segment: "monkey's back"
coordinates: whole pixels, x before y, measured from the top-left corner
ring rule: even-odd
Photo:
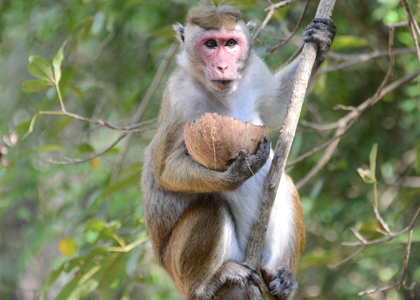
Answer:
[[[163,249],[171,234],[173,229],[191,202],[195,201],[196,195],[187,193],[171,193],[166,191],[159,187],[155,180],[153,164],[153,139],[149,146],[145,149],[144,162],[141,180],[141,186],[143,197],[144,213],[146,229],[152,242],[155,253],[160,263],[162,253]]]

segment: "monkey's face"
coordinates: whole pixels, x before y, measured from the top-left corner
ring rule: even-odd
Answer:
[[[232,89],[239,78],[239,72],[243,69],[246,58],[248,54],[248,46],[247,40],[242,31],[233,29],[234,30],[224,30],[218,31],[214,30],[206,31],[194,42],[194,50],[196,58],[200,61],[207,81],[212,88],[218,91],[228,91]]]

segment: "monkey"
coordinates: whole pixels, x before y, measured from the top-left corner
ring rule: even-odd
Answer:
[[[254,51],[251,33],[255,26],[252,22],[245,25],[242,13],[234,6],[223,4],[217,6],[210,2],[202,1],[188,11],[185,27],[179,24],[173,26],[181,47],[177,60],[177,66],[168,79],[163,95],[156,133],[144,152],[141,186],[143,197],[145,224],[158,262],[170,276],[177,290],[183,299],[249,299],[244,287],[249,282],[258,286],[264,279],[272,294],[281,299],[291,300],[297,288],[296,276],[298,264],[305,242],[303,213],[298,194],[290,177],[286,175],[282,177],[271,214],[261,256],[261,278],[253,267],[244,262],[251,226],[258,216],[263,192],[260,183],[265,183],[273,155],[269,137],[260,138],[257,154],[247,157],[243,149],[225,172],[208,169],[194,161],[187,152],[183,135],[184,125],[197,119],[207,112],[231,116],[243,121],[266,126],[271,130],[281,128],[291,93],[299,57],[274,75]],[[312,74],[316,71],[323,61],[335,35],[335,26],[330,19],[316,19],[306,28],[304,41],[317,43],[318,51]]]

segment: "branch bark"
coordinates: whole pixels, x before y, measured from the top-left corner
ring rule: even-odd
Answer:
[[[253,225],[248,246],[246,258],[246,262],[255,267],[259,268],[261,256],[271,210],[285,166],[295,134],[302,106],[311,74],[312,69],[316,58],[317,48],[315,44],[307,43],[304,47],[302,54],[301,60],[298,67],[291,98],[276,147],[269,173],[264,188],[263,199],[261,205],[260,217]],[[335,2],[335,0],[321,0],[316,13],[316,18],[329,18],[332,14]],[[249,286],[248,291],[251,300],[262,299],[257,287]]]

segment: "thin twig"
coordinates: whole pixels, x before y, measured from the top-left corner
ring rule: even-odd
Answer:
[[[407,16],[409,25],[409,28],[413,39],[419,64],[420,67],[420,50],[419,48],[417,36],[420,37],[420,29],[415,19],[410,6],[407,0],[401,0],[401,2],[403,6],[406,11]]]
[[[157,89],[159,85],[162,80],[171,60],[175,53],[178,47],[176,43],[172,43],[167,52],[161,63],[155,76],[152,83],[146,93],[132,121],[133,127],[135,123],[140,121],[143,116],[145,111]],[[117,181],[120,170],[128,153],[132,140],[134,136],[130,134],[118,158],[111,176],[110,183],[111,185]]]
[[[401,274],[400,280],[396,283],[392,285],[389,286],[372,289],[360,292],[357,294],[360,296],[368,294],[376,293],[376,292],[389,290],[396,287],[402,286],[407,290],[412,291],[414,287],[415,283],[414,282],[411,286],[407,286],[405,283],[405,277],[408,264],[408,262],[410,255],[410,251],[412,243],[411,244],[412,236],[412,230],[413,232],[412,228],[409,232],[408,240],[406,248],[406,250],[403,267]]]
[[[359,246],[367,246],[377,244],[384,242],[393,240],[394,239],[411,230],[414,226],[414,225],[418,218],[420,213],[420,207],[419,207],[412,220],[409,226],[398,232],[396,232],[382,238],[377,239],[369,241],[361,242],[355,242],[349,243],[351,242],[345,242],[341,244],[344,246],[356,247]]]
[[[129,133],[122,133],[117,139],[117,140],[112,143],[112,144],[102,151],[92,156],[85,159],[76,159],[64,158],[68,161],[57,161],[49,160],[52,164],[62,165],[77,164],[86,162],[91,160],[95,158],[100,156],[110,150]]]
[[[102,126],[110,129],[115,130],[126,132],[130,132],[131,131],[135,132],[134,129],[137,128],[157,122],[157,119],[153,119],[140,123],[129,126],[120,126],[112,125],[102,120],[91,119],[66,111],[40,111],[39,114],[48,115],[59,115],[68,116],[70,117],[84,122]]]
[[[283,7],[297,0],[288,0],[272,5],[264,10],[269,12],[259,28],[253,36],[252,40],[254,41],[259,35],[263,29],[264,29],[276,10],[281,7]]]
[[[267,49],[267,52],[273,53],[275,50],[281,47],[290,41],[296,33],[300,26],[302,22],[304,16],[306,12],[308,7],[311,0],[307,0],[304,8],[298,21],[298,22],[293,31],[285,40],[274,46],[270,46],[264,43],[264,45]]]
[[[357,119],[352,119],[349,123],[345,130],[344,130],[339,134],[336,133],[333,138],[329,140],[307,152],[301,155],[287,165],[286,168],[289,168],[304,160],[308,157],[326,148],[336,140],[340,138],[345,134],[346,134],[356,120]]]
[[[353,111],[349,113],[335,122],[323,125],[319,125],[314,123],[305,122],[307,126],[314,128],[318,130],[328,130],[333,129],[338,127],[339,122],[348,122],[349,124],[344,132],[340,135],[336,135],[331,139],[325,142],[319,146],[303,154],[298,157],[293,161],[286,166],[286,168],[291,167],[307,158],[308,157],[324,149],[347,132],[362,113],[369,107],[369,103],[374,103],[370,105],[372,105],[376,103],[387,94],[392,92],[400,87],[405,84],[411,81],[415,78],[420,75],[420,71],[419,70],[410,74],[395,81],[384,88],[383,87],[382,93],[375,98],[372,97],[366,100],[361,104]]]
[[[278,3],[274,4],[269,7],[264,10],[266,11],[270,11],[274,10],[273,11],[277,9],[285,6],[295,1],[296,0],[284,0],[286,1],[282,1]]]
[[[342,245],[349,246],[359,246],[360,248],[354,253],[350,256],[334,266],[334,267],[338,267],[352,259],[364,250],[367,246],[384,242],[389,241],[404,234],[404,233],[409,232],[408,240],[406,244],[406,250],[403,267],[400,279],[397,283],[385,287],[381,287],[368,290],[358,293],[359,296],[367,294],[377,293],[376,292],[389,290],[396,287],[403,286],[407,290],[412,291],[414,287],[414,283],[409,286],[406,285],[405,280],[405,276],[407,268],[410,255],[410,251],[412,243],[412,234],[413,228],[420,214],[420,206],[417,211],[413,217],[410,225],[405,228],[401,232],[393,233],[390,229],[388,235],[384,238],[368,241],[356,230],[352,228],[354,235],[361,241],[356,243],[342,243]]]
[[[330,267],[335,268],[337,268],[341,266],[351,260],[363,251],[366,247],[367,246],[361,246],[360,248],[351,255],[345,259],[340,262],[330,266]]]
[[[342,63],[335,65],[322,69],[317,72],[318,75],[335,71],[348,67],[355,64],[367,61],[373,59],[377,59],[389,55],[389,51],[388,50],[384,51],[380,51],[367,54],[338,54],[334,53],[328,57],[339,60],[345,60]],[[398,55],[416,53],[416,48],[400,48],[394,50],[394,55]]]
[[[340,141],[340,138],[336,138],[333,142],[330,143],[322,157],[318,160],[317,164],[298,182],[295,185],[297,190],[301,189],[304,186],[314,177],[317,175],[328,162],[331,158]],[[346,124],[341,125],[343,126],[339,126],[336,132],[336,136],[342,136],[344,133]]]
[[[140,133],[151,130],[156,129],[156,127],[149,127],[151,128],[147,128],[139,130],[133,130],[127,131],[120,135],[112,144],[102,151],[90,157],[83,159],[76,159],[64,158],[68,161],[57,161],[49,160],[50,162],[58,165],[62,165],[77,164],[86,162],[91,160],[102,155],[113,148],[116,145],[126,136],[130,133]]]
[[[389,36],[388,51],[390,58],[390,62],[388,70],[383,80],[373,96],[357,107],[351,109],[350,113],[340,119],[336,122],[322,126],[330,128],[337,127],[336,135],[340,136],[343,134],[343,128],[351,121],[353,121],[360,117],[363,112],[371,106],[375,104],[387,94],[403,84],[411,80],[416,76],[419,75],[419,70],[394,82],[385,87],[385,86],[391,77],[394,65],[393,47],[393,27],[391,24],[389,28],[390,33]],[[335,137],[335,138],[322,145],[329,148],[328,150],[318,162],[316,166],[300,181],[296,185],[297,189],[301,188],[309,182],[322,168],[330,159],[333,153],[339,142],[339,138]],[[300,161],[312,154],[320,151],[318,147],[299,157],[299,161]],[[386,224],[379,216],[379,220],[386,230]],[[350,128],[348,127],[344,132],[345,132]],[[292,164],[296,164],[295,160]],[[341,128],[340,132],[337,131]]]

